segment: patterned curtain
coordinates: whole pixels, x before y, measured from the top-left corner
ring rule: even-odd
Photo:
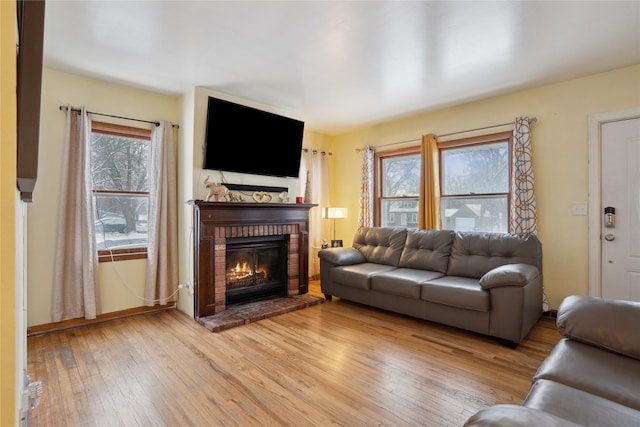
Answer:
[[[428,134],[422,136],[421,154],[420,193],[418,211],[418,228],[423,229],[441,229],[439,169],[439,160],[437,142],[434,134]]]
[[[536,203],[534,191],[534,180],[532,164],[532,154],[531,121],[528,117],[517,117],[514,124],[514,143],[512,161],[512,190],[511,199],[509,232],[513,234],[537,234],[536,217]]]
[[[537,235],[536,202],[534,191],[534,179],[532,163],[532,149],[531,126],[533,121],[526,117],[516,117],[514,124],[514,143],[512,161],[512,186],[509,232],[517,235],[532,234]],[[550,310],[548,300],[543,287],[543,294],[542,309],[545,312]]]
[[[373,185],[374,179],[373,175],[374,171],[374,160],[375,150],[373,146],[367,145],[361,151],[361,175],[360,198],[358,225],[359,228],[364,227],[369,227],[373,226],[373,204],[374,200],[373,193]]]

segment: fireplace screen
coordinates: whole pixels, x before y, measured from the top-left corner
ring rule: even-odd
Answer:
[[[269,297],[286,295],[286,285],[287,259],[286,242],[282,236],[272,237],[227,239],[227,246],[225,266],[226,305],[241,303]]]

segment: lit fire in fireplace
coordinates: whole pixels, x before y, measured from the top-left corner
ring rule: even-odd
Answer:
[[[238,262],[235,267],[228,272],[227,276],[233,280],[239,280],[251,276],[253,273],[252,269],[246,261],[242,263]]]
[[[227,287],[248,286],[246,285],[259,284],[267,280],[267,271],[260,266],[254,271],[248,262],[237,262],[235,266],[226,271],[226,283]]]

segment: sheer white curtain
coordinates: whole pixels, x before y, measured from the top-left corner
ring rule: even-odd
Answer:
[[[66,111],[64,159],[62,166],[63,172],[60,197],[52,297],[52,321],[56,322],[76,318],[94,319],[100,312],[100,306],[98,280],[98,260],[93,218],[94,204],[92,190],[90,137],[91,121],[84,107],[78,112],[69,106]]]
[[[367,145],[361,151],[361,174],[360,197],[359,215],[358,222],[358,227],[369,227],[373,226],[373,216],[374,208],[373,204],[374,200],[373,194],[374,170],[374,162],[375,150],[373,146]]]
[[[149,207],[148,230],[148,252],[145,291],[145,305],[150,306],[157,302],[164,305],[171,301],[175,300],[175,290],[178,286],[177,227],[177,194],[175,152],[173,130],[171,123],[166,121],[162,121],[152,130],[149,165]]]
[[[328,154],[327,152],[311,149],[307,149],[302,152],[300,179],[306,179],[307,175],[307,171],[309,171],[309,184],[311,187],[312,200],[305,202],[317,204],[318,206],[311,208],[309,214],[309,276],[316,279],[319,275],[319,260],[317,254],[322,245],[323,241],[328,241],[330,238],[330,224],[328,220],[322,218],[321,212],[321,208],[329,206]],[[307,194],[307,189],[304,187],[304,193]]]

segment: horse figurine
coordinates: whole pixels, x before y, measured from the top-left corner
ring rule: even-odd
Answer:
[[[209,176],[207,176],[204,182],[205,186],[208,190],[208,194],[205,201],[211,201],[213,198],[213,201],[227,201],[228,188],[220,183],[214,182],[209,182]]]

